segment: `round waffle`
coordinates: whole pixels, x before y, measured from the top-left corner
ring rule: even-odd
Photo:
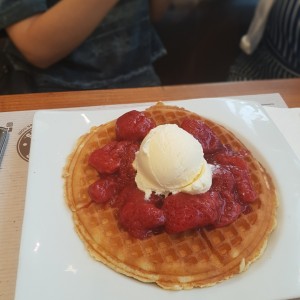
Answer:
[[[64,172],[66,201],[72,212],[75,228],[90,254],[96,259],[118,272],[145,282],[154,282],[163,288],[175,290],[209,286],[213,285],[247,269],[251,263],[261,256],[266,246],[269,237],[276,225],[276,215],[277,201],[276,192],[271,178],[261,164],[250,154],[247,158],[254,187],[259,196],[257,200],[251,204],[251,213],[243,214],[234,222],[228,226],[209,230],[204,228],[173,235],[162,233],[143,240],[133,238],[125,231],[119,227],[115,215],[115,208],[109,207],[103,208],[92,202],[88,194],[88,187],[96,180],[99,175],[88,163],[88,157],[96,149],[115,139],[115,120],[111,122],[92,128],[90,132],[80,138],[73,152],[68,159]],[[224,144],[230,144],[234,150],[241,150],[246,148],[232,133],[222,126],[184,109],[159,103],[146,110],[145,114],[150,117],[158,124],[173,123],[179,124],[186,116],[205,121],[218,136]]]

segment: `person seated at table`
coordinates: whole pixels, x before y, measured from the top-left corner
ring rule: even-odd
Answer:
[[[153,62],[166,53],[166,52],[151,22],[160,18],[172,0],[29,0],[0,0],[0,30],[6,30],[6,36],[2,43],[2,51],[14,70],[19,70],[24,72],[32,79],[35,92],[128,87],[155,86],[160,84],[160,80],[153,67]]]
[[[300,20],[300,0],[260,0],[256,9],[254,17],[247,33],[241,40],[241,47],[244,52],[239,55],[234,63],[230,68],[228,80],[230,81],[287,78],[300,77],[300,32],[299,28]]]

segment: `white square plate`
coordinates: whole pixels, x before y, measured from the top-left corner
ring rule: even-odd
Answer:
[[[112,120],[133,108],[143,110],[151,104],[143,104],[101,107],[97,110],[85,111],[40,111],[35,114],[33,126],[28,181],[16,292],[16,300],[65,300],[114,299],[130,300],[141,299],[146,300],[175,299],[231,299],[286,299],[300,296],[300,163],[279,131],[259,104],[229,99],[212,99],[175,101],[169,103],[184,107],[224,125],[239,137],[268,170],[275,182],[279,194],[280,206],[278,212],[278,227],[271,237],[267,249],[261,258],[250,266],[249,270],[213,287],[183,291],[166,291],[153,284],[146,284],[119,274],[91,258],[74,230],[70,212],[64,201],[62,172],[67,157],[73,148],[79,136],[89,131],[90,127]]]

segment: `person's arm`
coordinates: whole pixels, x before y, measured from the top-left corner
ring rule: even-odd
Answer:
[[[173,0],[150,0],[150,4],[151,16],[152,21],[155,22],[160,21],[164,14],[166,12],[172,1]]]
[[[28,61],[35,66],[42,68],[46,68],[57,62],[66,56],[82,43],[92,32],[117,2],[118,0],[62,0],[47,11],[43,13],[35,15],[9,26],[6,30],[12,41]]]

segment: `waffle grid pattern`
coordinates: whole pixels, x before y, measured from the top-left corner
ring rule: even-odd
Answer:
[[[114,122],[92,129],[89,134],[82,138],[67,164],[66,189],[66,196],[67,202],[73,213],[75,228],[92,256],[119,272],[143,281],[155,282],[166,289],[186,289],[198,286],[208,286],[224,280],[241,271],[240,266],[242,261],[246,259],[246,266],[260,256],[264,248],[265,242],[275,225],[275,192],[271,180],[257,161],[250,154],[249,161],[251,168],[251,175],[260,194],[259,199],[252,206],[252,211],[242,216],[232,224],[226,227],[211,230],[207,229],[201,229],[174,235],[163,233],[151,237],[145,240],[134,239],[119,227],[115,215],[115,209],[109,208],[104,209],[90,202],[87,192],[88,186],[96,180],[97,175],[87,163],[88,156],[95,149],[102,146],[115,137],[114,130]],[[157,124],[174,123],[180,124],[186,116],[204,120],[219,136],[223,143],[228,143],[236,149],[244,149],[243,145],[229,132],[221,126],[202,118],[195,114],[176,107],[167,106],[158,104],[144,112],[155,120]]]

